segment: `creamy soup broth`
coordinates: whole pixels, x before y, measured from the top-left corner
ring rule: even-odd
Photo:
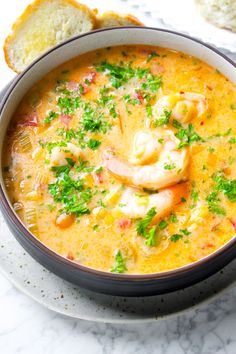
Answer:
[[[110,272],[143,274],[175,269],[201,259],[221,247],[235,235],[236,223],[236,137],[235,133],[236,105],[236,87],[217,70],[197,59],[182,53],[162,48],[146,46],[122,46],[102,49],[83,55],[64,64],[47,75],[28,92],[15,112],[5,140],[3,156],[4,179],[13,207],[26,227],[46,246],[70,260],[92,268]]]

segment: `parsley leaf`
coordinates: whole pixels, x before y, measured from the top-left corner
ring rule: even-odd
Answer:
[[[136,230],[139,236],[140,235],[146,237],[147,233],[147,229],[148,227],[151,223],[153,219],[156,214],[156,209],[153,207],[148,211],[146,216],[141,220],[139,221],[137,225]]]
[[[166,125],[168,124],[171,116],[172,112],[165,109],[164,110],[164,111],[162,115],[161,115],[159,119],[156,119],[154,123],[155,127]]]
[[[59,97],[57,104],[63,113],[67,115],[72,114],[78,109],[81,103],[81,98],[78,96],[74,97]]]
[[[176,168],[176,164],[174,163],[170,163],[172,164],[164,164],[164,169],[167,170],[172,170]]]
[[[147,61],[147,63],[151,61],[152,59],[156,57],[160,57],[160,55],[159,54],[155,52],[151,52],[148,56]]]
[[[94,150],[98,149],[101,144],[101,141],[95,139],[91,139],[87,142],[89,143],[87,144],[90,149]]]
[[[170,237],[170,241],[174,242],[178,242],[177,241],[183,238],[183,235],[181,234],[174,234]]]
[[[232,202],[236,202],[236,180],[229,180],[224,177],[222,173],[217,173],[213,178],[217,185],[216,186],[216,190],[221,192]]]
[[[155,246],[156,242],[156,236],[157,226],[153,226],[149,231],[146,237],[146,239],[145,244],[150,247],[151,247]]]
[[[192,124],[189,124],[187,128],[186,129],[182,128],[174,135],[181,141],[179,144],[178,148],[180,149],[186,146],[188,146],[195,142],[199,141],[203,142],[204,140],[196,133]]]
[[[116,273],[123,273],[128,270],[127,269],[125,262],[120,250],[116,253],[115,260],[115,265],[111,268],[111,272]]]
[[[55,111],[50,111],[48,115],[44,120],[44,121],[45,124],[49,124],[55,119],[59,116],[58,113],[54,112]]]
[[[206,200],[208,204],[208,208],[211,213],[219,215],[225,215],[226,213],[223,207],[220,206],[219,203],[221,201],[219,197],[217,192],[212,192],[207,196]]]

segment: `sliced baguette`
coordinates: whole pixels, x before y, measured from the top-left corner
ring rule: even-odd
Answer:
[[[28,6],[12,27],[12,33],[5,39],[4,47],[5,59],[9,67],[18,73],[23,70],[35,59],[50,48],[71,37],[93,30],[96,26],[96,18],[95,13],[86,6],[74,0],[35,0],[32,4]]]
[[[144,25],[139,19],[132,15],[128,14],[124,15],[116,13],[112,11],[107,11],[100,15],[97,15],[97,28],[117,27],[128,26],[144,26]]]

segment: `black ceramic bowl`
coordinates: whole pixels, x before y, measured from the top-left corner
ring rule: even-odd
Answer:
[[[1,208],[6,221],[14,236],[26,250],[34,258],[45,267],[59,276],[69,281],[94,291],[115,295],[132,296],[141,296],[165,293],[189,286],[211,275],[219,270],[232,260],[236,255],[236,242],[235,238],[210,255],[198,261],[175,270],[145,275],[129,275],[104,272],[85,267],[62,257],[45,246],[27,230],[14,211],[8,198],[1,172],[0,179],[0,194]],[[193,38],[175,32],[153,28],[146,28],[126,27],[122,28],[100,30],[76,37],[52,49],[38,59],[13,81],[7,91],[1,99],[0,106],[0,151],[2,155],[2,144],[10,120],[20,101],[31,86],[54,68],[72,58],[89,51],[109,46],[133,44],[155,45],[181,51],[199,58],[219,70],[232,81],[236,84],[236,73],[235,64],[215,49]]]

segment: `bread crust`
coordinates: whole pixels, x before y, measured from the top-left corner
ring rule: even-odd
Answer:
[[[48,3],[53,2],[53,0],[35,0],[33,3],[29,4],[23,12],[14,23],[12,26],[12,31],[5,40],[4,43],[3,48],[5,60],[7,64],[11,69],[17,73],[21,73],[19,72],[11,61],[8,52],[8,47],[11,42],[15,39],[18,30],[31,14],[35,12],[42,4],[47,2]],[[96,28],[97,24],[97,19],[95,14],[94,11],[85,5],[77,2],[76,0],[61,0],[61,1],[70,5],[87,13],[93,25],[93,29]]]
[[[124,15],[117,13],[113,11],[107,11],[100,15],[97,15],[97,27],[95,28],[104,28],[104,21],[109,18],[114,21],[115,21],[119,24],[120,21],[126,21],[131,24],[135,26],[139,26],[143,27],[144,25],[138,18],[130,14],[126,14]]]

